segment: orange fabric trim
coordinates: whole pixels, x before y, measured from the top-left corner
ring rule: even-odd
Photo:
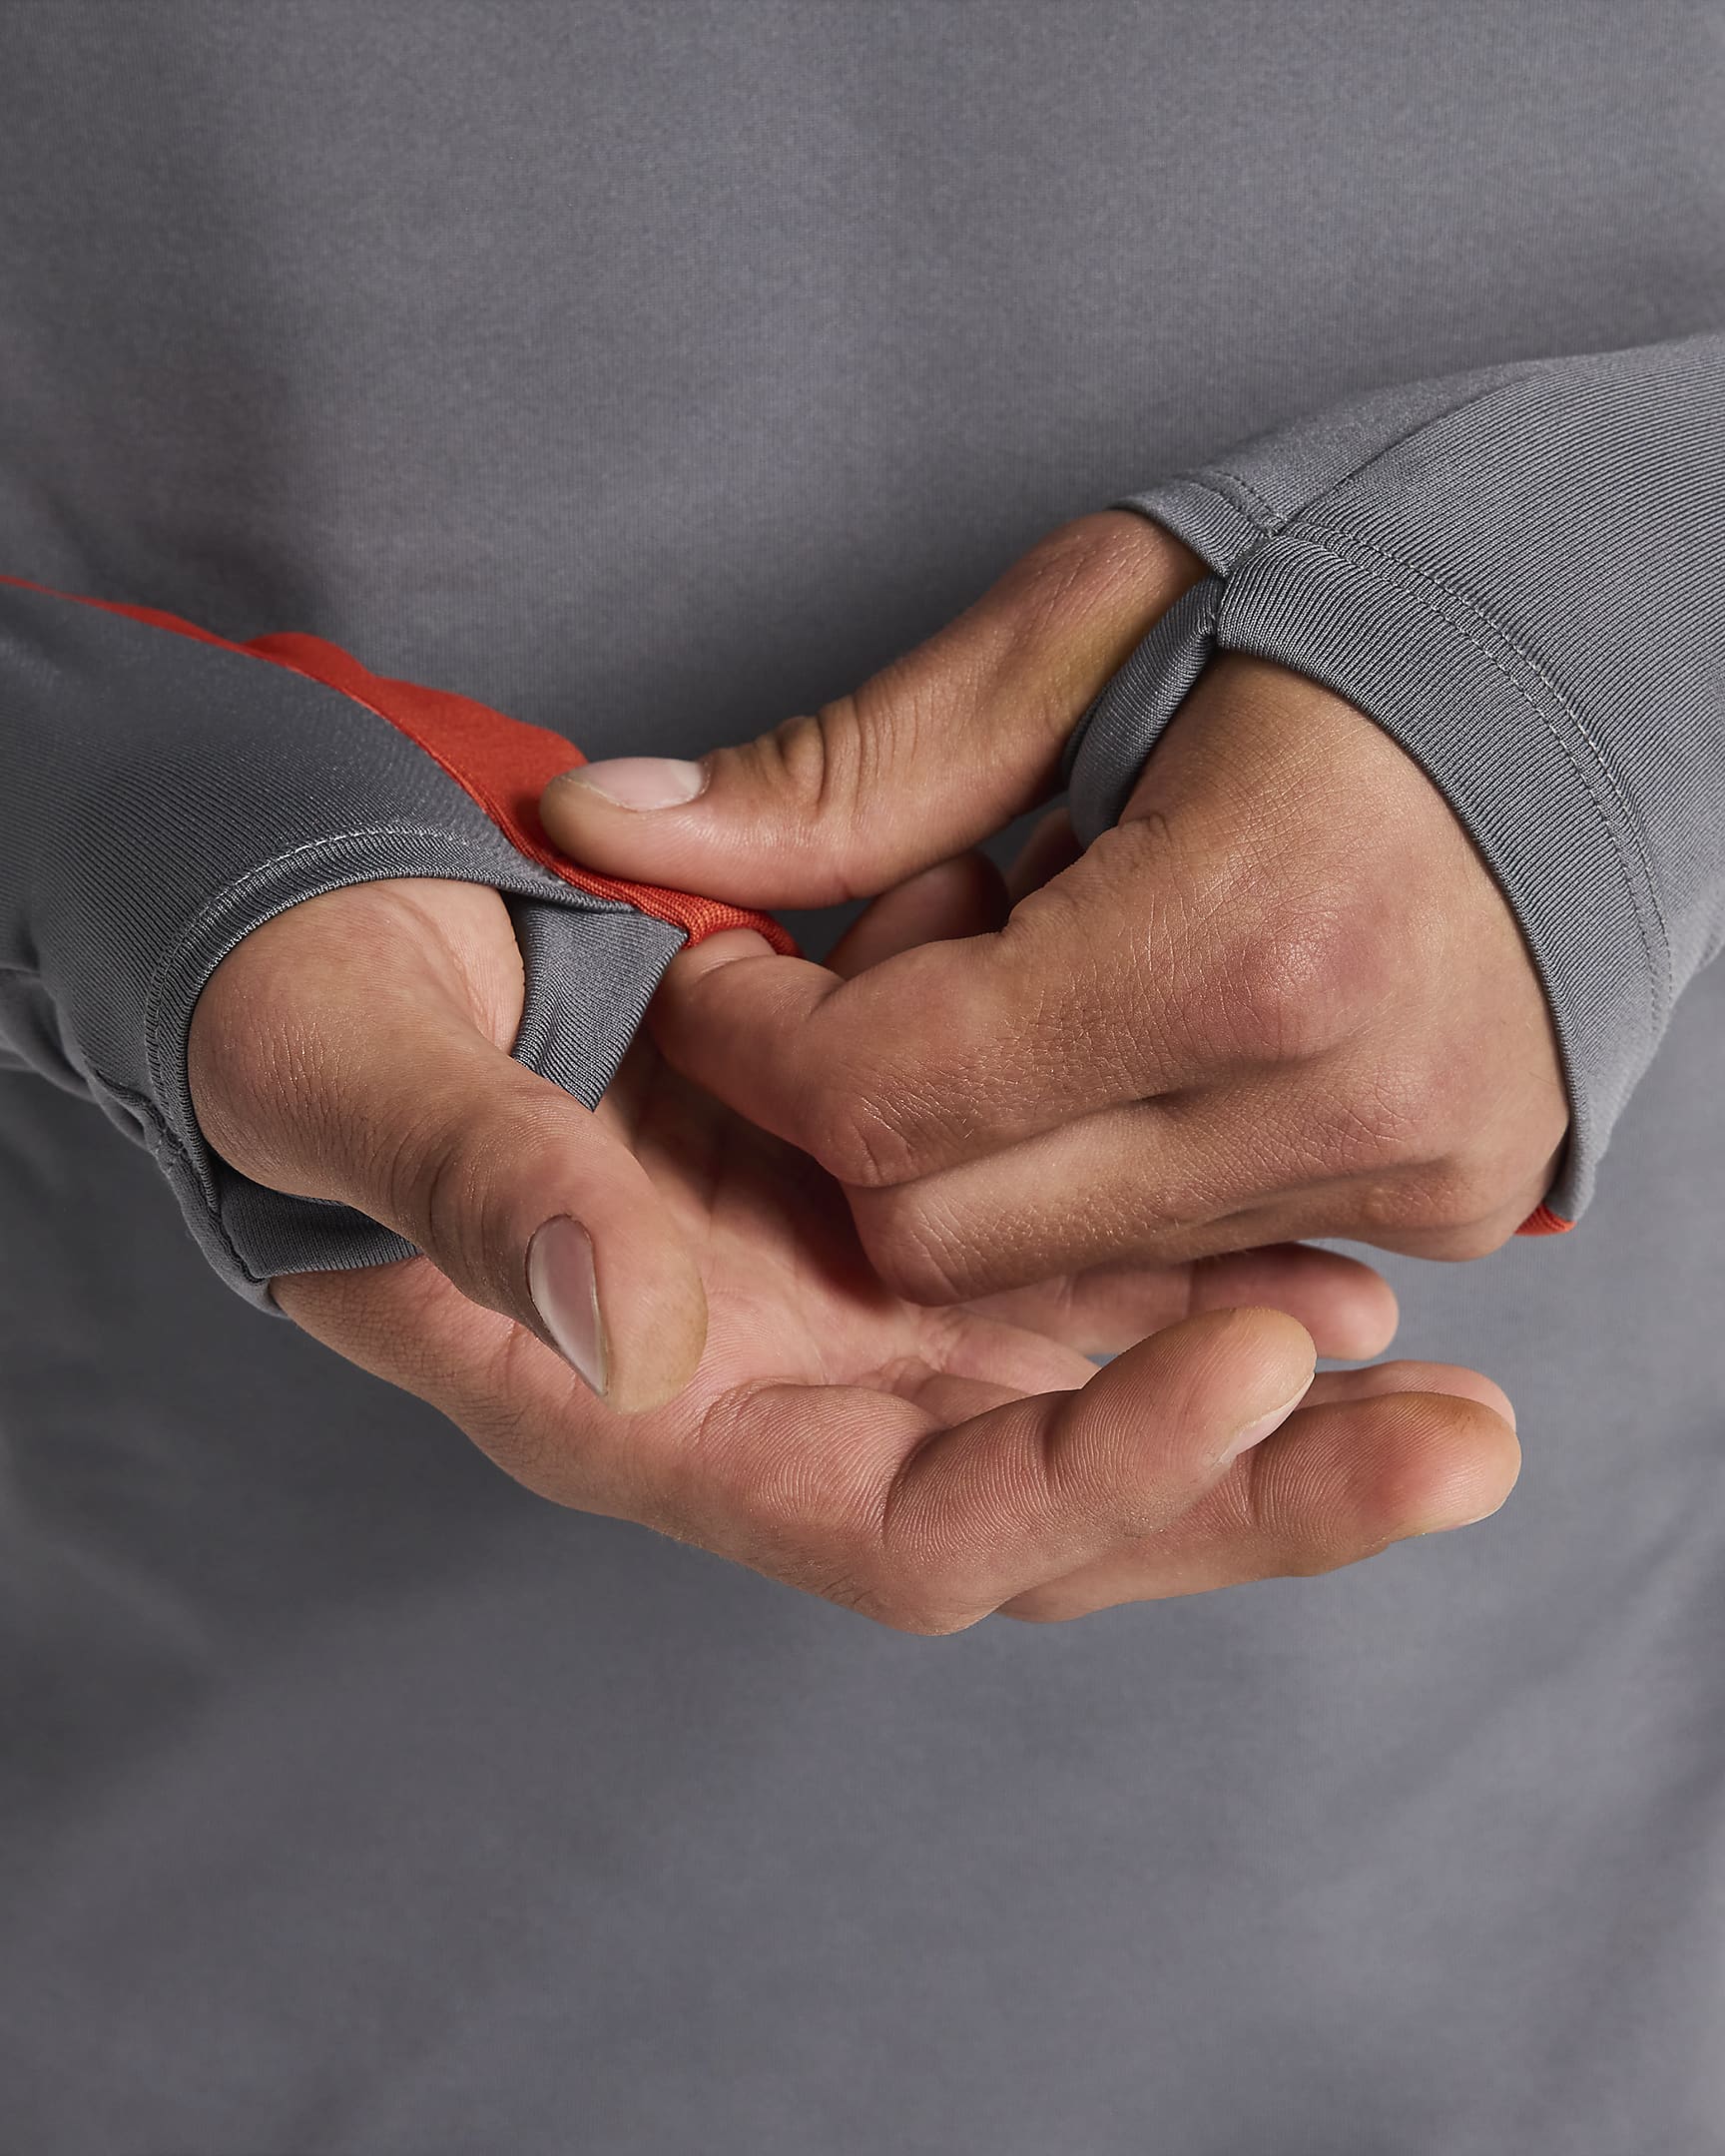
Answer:
[[[538,817],[537,797],[551,778],[586,761],[579,749],[547,729],[516,721],[466,697],[372,674],[339,647],[313,635],[282,632],[239,645],[161,610],[58,592],[20,578],[0,577],[6,583],[105,611],[212,646],[275,664],[339,692],[408,738],[460,786],[518,850],[576,888],[622,901],[684,930],[691,945],[728,928],[754,928],[784,955],[798,952],[789,930],[771,916],[720,901],[589,871],[570,860],[553,846]]]
[[[402,733],[454,779],[517,849],[577,888],[624,901],[685,930],[691,944],[735,926],[756,929],[781,953],[796,955],[799,947],[783,925],[768,915],[694,895],[611,877],[581,868],[555,849],[539,821],[536,799],[551,778],[586,761],[581,752],[555,733],[508,718],[469,698],[373,675],[339,647],[307,633],[278,633],[241,646],[161,610],[60,592],[22,578],[0,576],[0,582],[106,611],[216,647],[277,664],[344,694]],[[1567,1234],[1575,1225],[1542,1203],[1515,1232],[1522,1237]]]

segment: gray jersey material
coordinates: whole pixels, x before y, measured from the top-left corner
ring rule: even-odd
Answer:
[[[1480,1362],[1515,1396],[1529,1463],[1503,1515],[1323,1582],[1288,1582],[1041,1631],[994,1622],[944,1644],[904,1640],[626,1526],[553,1512],[501,1478],[438,1419],[222,1292],[147,1157],[90,1103],[24,1069],[0,1075],[0,2114],[20,2156],[468,2156],[469,2151],[986,2156],[1698,2156],[1725,2148],[1725,1334],[1717,1323],[1725,987],[1704,956],[1719,806],[1701,690],[1719,655],[1684,610],[1717,602],[1704,485],[1663,555],[1685,618],[1638,611],[1635,671],[1669,687],[1605,746],[1674,931],[1669,1004],[1631,1017],[1637,977],[1599,986],[1598,1130],[1617,1120],[1584,1226],[1460,1270],[1396,1265],[1406,1350]],[[1537,560],[1510,511],[1399,488],[1362,429],[1380,392],[1716,335],[1725,312],[1725,21],[1714,5],[1126,5],[897,8],[162,5],[13,10],[0,91],[0,573],[168,609],[234,639],[295,627],[608,752],[694,752],[835,694],[944,619],[1051,522],[1184,471],[1191,537],[1245,604],[1256,544],[1207,471],[1249,436],[1277,442],[1246,474],[1295,524],[1345,496],[1371,540],[1457,579],[1590,699],[1623,662],[1610,606],[1542,605],[1540,576],[1583,574],[1565,530]],[[124,798],[169,837],[167,713],[139,699]],[[1362,583],[1327,594],[1324,620],[1395,622]],[[1516,827],[1525,806],[1485,789],[1475,811]],[[54,713],[8,697],[3,724],[54,728]],[[1711,440],[1694,411],[1649,452]],[[1586,539],[1625,531],[1603,486]]]
[[[1610,1128],[1661,1039],[1676,997],[1725,937],[1725,333],[1413,385],[1334,408],[1127,500],[1185,538],[1217,571],[1154,630],[1087,716],[1070,749],[1075,826],[1087,838],[1117,816],[1144,758],[1211,651],[1240,650],[1290,666],[1350,698],[1411,751],[1444,792],[1506,891],[1539,969],[1559,1034],[1571,1104],[1570,1140],[1548,1208],[1571,1223],[1586,1206]]]
[[[270,1310],[269,1281],[282,1274],[382,1264],[411,1255],[415,1246],[350,1208],[274,1193],[229,1167],[202,1138],[187,1080],[187,1036],[198,995],[220,960],[254,928],[296,902],[355,881],[415,874],[487,883],[509,893],[525,960],[526,998],[515,1054],[594,1106],[607,1086],[683,933],[619,901],[575,888],[517,850],[446,771],[380,717],[327,685],[262,659],[46,592],[0,584],[0,796],[7,867],[0,888],[0,1053],[93,1101],[157,1160],[204,1254],[233,1288]]]

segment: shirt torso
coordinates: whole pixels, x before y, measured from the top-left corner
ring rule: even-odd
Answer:
[[[749,2151],[1494,2156],[1722,2147],[1725,1348],[1716,1320],[1725,988],[1704,974],[1620,1130],[1584,1230],[1455,1271],[1397,1266],[1406,1351],[1479,1363],[1517,1400],[1528,1469],[1502,1517],[1337,1577],[933,1644],[897,1638],[631,1528],[554,1513],[503,1481],[438,1420],[228,1297],[205,1276],[149,1166],[90,1110],[23,1075],[0,1078],[0,1599],[7,1706],[0,2107],[66,2156],[443,2156],[472,2148]],[[16,10],[0,102],[0,571],[173,610],[232,636],[297,627],[610,751],[702,749],[831,696],[940,622],[1046,525],[1355,388],[1518,356],[1634,343],[1719,323],[1725,291],[1725,29],[1708,5],[963,8],[455,6]]]

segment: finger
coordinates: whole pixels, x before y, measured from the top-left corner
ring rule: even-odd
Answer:
[[[1110,1108],[1247,1075],[1264,1059],[1257,1028],[1240,1015],[1254,993],[1228,957],[1228,940],[1208,926],[1216,895],[1183,871],[1181,834],[1148,817],[1105,833],[1074,865],[1017,906],[1000,933],[921,945],[884,959],[848,982],[806,960],[774,958],[747,932],[715,936],[674,959],[653,1009],[654,1036],[671,1062],[706,1090],[816,1158],[843,1182],[866,1186],[907,1180],[963,1164]]]
[[[588,866],[756,904],[814,906],[873,893],[979,840],[1052,790],[1064,741],[1088,704],[1157,617],[1204,569],[1180,542],[1131,512],[1108,511],[1061,528],[1018,562],[968,612],[851,696],[745,745],[716,751],[699,764],[632,758],[584,766],[551,783],[541,801],[542,821],[558,845]]]
[[[497,894],[471,885],[375,885],[327,894],[292,908],[250,935],[213,978],[195,1014],[189,1066],[199,1119],[213,1146],[240,1171],[278,1191],[352,1206],[418,1245],[463,1295],[550,1341],[608,1403],[629,1412],[668,1396],[687,1382],[700,1357],[707,1314],[699,1276],[681,1235],[645,1172],[621,1142],[573,1098],[512,1060],[478,1025],[469,988],[474,965],[512,932]]]
[[[1287,1243],[1201,1261],[1185,1267],[1158,1267],[1129,1263],[1099,1266],[970,1301],[968,1308],[1055,1339],[1088,1355],[1114,1353],[1159,1328],[1205,1311],[1239,1307],[1280,1309],[1306,1328],[1322,1355],[1353,1360],[1384,1353],[1395,1334],[1399,1315],[1394,1291],[1371,1267],[1338,1253]]]
[[[1475,1523],[1503,1504],[1518,1474],[1520,1449],[1506,1419],[1467,1393],[1372,1386],[1360,1396],[1329,1397],[1296,1413],[1266,1444],[1251,1451],[1169,1531],[1128,1544],[1089,1566],[1074,1569],[1002,1605],[1002,1614],[1039,1622],[1062,1621],[1117,1604],[1203,1592],[1252,1579],[1322,1573],[1360,1561],[1399,1541]],[[1350,1372],[1346,1384],[1371,1374]]]
[[[1285,1383],[1294,1392],[1309,1358],[1296,1340],[1255,1337],[1250,1313],[1158,1336],[1075,1393],[1003,1401],[988,1381],[930,1374],[899,1397],[860,1387],[750,1386],[698,1412],[676,1403],[638,1421],[607,1414],[535,1339],[459,1297],[426,1262],[356,1274],[296,1276],[280,1284],[280,1300],[295,1322],[353,1361],[448,1412],[506,1470],[557,1501],[650,1523],[910,1631],[951,1631],[992,1609],[1034,1621],[1058,1621],[1126,1601],[1165,1598],[1281,1574],[1335,1570],[1407,1537],[1467,1523],[1496,1508],[1512,1488],[1519,1460],[1504,1396],[1475,1371],[1407,1362],[1315,1377],[1296,1412],[1225,1467],[1215,1467],[1245,1418]]]
[[[1323,1194],[1297,1182],[1281,1188],[1278,1157],[1260,1122],[1226,1094],[1107,1110],[920,1179],[849,1190],[853,1216],[871,1265],[893,1292],[923,1305],[968,1304],[1072,1274],[1166,1270],[1177,1279],[1188,1266],[1325,1232],[1301,1220],[1318,1208]]]
[[[957,1630],[1056,1570],[1071,1570],[1178,1516],[1292,1408],[1312,1379],[1313,1344],[1293,1322],[1270,1311],[1212,1314],[1156,1336],[1077,1388],[1005,1399],[993,1378],[931,1367],[900,1376],[901,1390],[750,1381],[709,1397],[707,1384],[630,1421],[605,1412],[535,1338],[463,1299],[425,1260],[359,1274],[297,1276],[280,1284],[284,1306],[299,1325],[361,1366],[425,1398],[453,1418],[506,1470],[553,1500],[640,1521],[907,1630]],[[957,1362],[983,1351],[974,1338],[958,1343]]]
[[[1311,778],[1333,745],[1343,766],[1392,781],[1407,758],[1342,701],[1274,668],[1228,660],[1202,680],[1147,771],[1124,820],[1017,905],[1001,933],[910,950],[840,986],[816,969],[731,963],[744,945],[717,939],[677,961],[661,1005],[663,1046],[691,1078],[811,1152],[845,1182],[870,1185],[934,1173],[1111,1107],[1294,1069],[1343,1053],[1374,1027],[1385,1036],[1407,983],[1405,957],[1431,940],[1429,895],[1389,847],[1337,864],[1333,827],[1349,806]]]
[[[985,855],[973,849],[924,870],[876,898],[851,926],[827,956],[827,969],[846,980],[888,958],[925,943],[973,936],[999,929],[1009,911],[999,870]]]
[[[1195,1319],[1141,1344],[1078,1388],[1011,1400],[943,1429],[911,1404],[854,1388],[750,1387],[703,1416],[703,1487],[690,1509],[723,1519],[734,1537],[726,1553],[908,1631],[939,1633],[959,1629],[1051,1573],[1071,1570],[1177,1517],[1295,1405],[1310,1382],[1315,1350],[1303,1331],[1279,1313],[1237,1311]]]
[[[1124,820],[1019,901],[1001,932],[909,950],[841,985],[815,967],[733,962],[759,945],[719,937],[678,958],[659,1003],[659,1040],[696,1082],[810,1152],[845,1182],[900,1181],[968,1161],[1091,1113],[1335,1054],[1396,1000],[1398,957],[1430,931],[1419,890],[1381,848],[1344,873],[1335,866],[1333,825],[1349,808],[1325,760],[1391,781],[1407,758],[1348,705],[1280,669],[1228,659],[1206,673],[1149,765]]]
[[[855,1185],[849,1193],[857,1226],[876,1272],[899,1294],[923,1304],[969,1302],[1096,1268],[1174,1268],[1268,1245],[1336,1237],[1437,1260],[1483,1256],[1509,1238],[1549,1185],[1547,1168],[1530,1177],[1500,1149],[1468,1148],[1467,1133],[1438,1110],[1415,1117],[1390,1109],[1370,1070],[1320,1065],[1305,1071],[1108,1110],[921,1178]]]
[[[1320,1372],[1302,1403],[1302,1409],[1408,1392],[1434,1393],[1476,1402],[1516,1429],[1517,1417],[1509,1396],[1496,1382],[1484,1374],[1461,1365],[1402,1358],[1355,1370]]]
[[[852,1504],[879,1509],[887,1481],[931,1431],[1038,1392],[1076,1390],[1094,1373],[1082,1357],[1039,1336],[969,1313],[940,1313],[923,1329],[922,1353],[853,1388],[763,1383],[760,1342],[748,1332],[717,1336],[696,1384],[654,1410],[623,1418],[600,1404],[563,1359],[525,1328],[464,1298],[427,1259],[356,1271],[284,1276],[274,1284],[276,1302],[300,1328],[354,1364],[439,1408],[504,1469],[552,1501],[653,1525],[729,1554],[762,1547],[761,1514],[771,1515],[775,1489],[796,1487],[810,1512],[792,1538],[808,1543],[819,1521]],[[859,1430],[858,1459],[868,1486],[837,1496],[821,1490],[821,1474],[831,1467],[842,1485],[849,1470],[833,1432],[850,1422]],[[764,1389],[798,1402],[797,1413],[751,1423],[746,1404]],[[749,1431],[747,1450],[712,1431]],[[791,1456],[774,1453],[774,1428],[782,1434]],[[729,1390],[739,1404],[713,1407]]]

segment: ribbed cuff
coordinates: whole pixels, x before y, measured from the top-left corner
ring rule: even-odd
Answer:
[[[269,864],[206,908],[161,973],[146,1017],[154,1099],[134,1095],[126,1105],[179,1198],[195,1239],[218,1272],[256,1307],[274,1310],[268,1285],[275,1276],[320,1270],[341,1271],[394,1262],[416,1255],[412,1244],[349,1207],[275,1192],[236,1172],[210,1148],[197,1123],[187,1079],[185,1048],[196,998],[222,958],[251,930],[307,898],[351,884],[408,875],[488,883],[506,896],[523,956],[526,999],[511,1055],[592,1108],[608,1088],[670,960],[686,941],[683,929],[614,901],[575,891],[500,845],[484,858],[456,833],[384,825],[331,837]]]
[[[1554,1016],[1570,1099],[1571,1131],[1563,1166],[1546,1205],[1573,1221],[1588,1203],[1604,1138],[1664,1026],[1671,999],[1671,963],[1644,858],[1612,776],[1538,662],[1494,623],[1414,568],[1367,547],[1317,515],[1232,553],[1242,511],[1227,501],[1200,518],[1190,483],[1150,496],[1178,513],[1188,544],[1201,532],[1232,571],[1194,588],[1148,638],[1086,718],[1070,763],[1075,821],[1085,839],[1114,818],[1148,753],[1212,650],[1238,651],[1283,665],[1344,697],[1398,740],[1439,788],[1494,874],[1522,930]]]

